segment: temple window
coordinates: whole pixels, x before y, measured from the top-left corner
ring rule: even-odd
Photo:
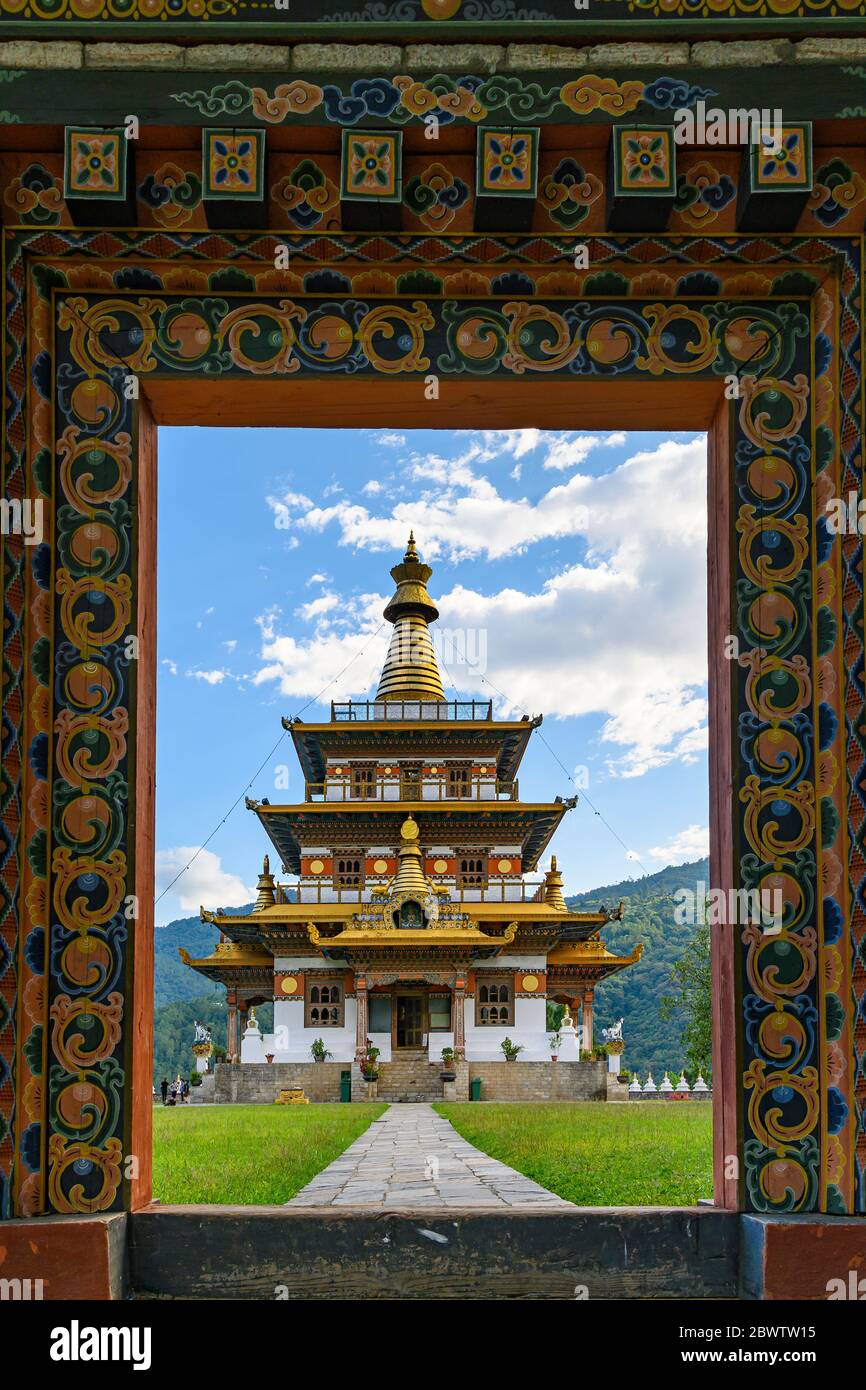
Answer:
[[[486,887],[488,882],[487,869],[487,857],[485,853],[482,857],[459,856],[457,860],[457,889]]]
[[[359,888],[364,886],[364,861],[363,857],[340,857],[334,860],[333,882],[336,888]]]
[[[311,984],[307,980],[305,992],[305,1027],[342,1027],[344,1015],[343,984],[334,982],[320,985]]]
[[[429,1031],[451,1031],[451,994],[429,994]]]
[[[472,773],[471,764],[465,764],[449,764],[446,769],[447,785],[446,794],[448,799],[472,798]]]
[[[373,1033],[391,1033],[391,994],[370,993],[368,1000],[368,1032]]]
[[[422,769],[421,764],[403,764],[401,771],[401,800],[420,800],[422,795]]]
[[[478,985],[476,1000],[476,1026],[514,1026],[513,993],[513,980],[507,976],[488,980]]]
[[[375,764],[358,764],[351,767],[351,791],[352,799],[376,799],[377,794],[376,771]]]

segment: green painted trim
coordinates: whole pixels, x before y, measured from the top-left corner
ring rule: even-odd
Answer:
[[[437,98],[418,114],[404,106],[390,73],[373,70],[364,74],[288,73],[257,71],[217,74],[181,70],[133,71],[89,69],[84,83],[81,71],[30,70],[26,81],[7,84],[2,95],[13,119],[37,127],[92,123],[95,108],[107,125],[122,125],[130,110],[147,112],[147,126],[231,127],[236,122],[255,129],[307,127],[392,130],[423,127],[426,114],[442,101],[443,123],[477,131],[480,121],[465,113],[450,119],[447,98],[455,90],[461,75],[418,76],[418,84]],[[709,107],[752,107],[758,69],[659,68],[641,66],[572,71],[514,72],[477,78],[475,89],[485,105],[485,126],[612,125],[666,123],[674,110],[705,98]],[[802,122],[866,116],[866,66],[841,63],[794,68],[781,65],[760,70],[761,107],[795,111]],[[608,83],[643,85],[643,94],[626,110],[611,111],[610,87],[598,88],[599,77]],[[300,113],[290,99],[276,100],[276,89],[294,84],[311,90]],[[271,120],[256,116],[265,97]],[[575,101],[574,83],[586,97]],[[373,101],[368,83],[377,81]]]

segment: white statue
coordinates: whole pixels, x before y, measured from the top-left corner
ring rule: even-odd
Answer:
[[[622,1030],[624,1019],[621,1017],[615,1024],[608,1028],[602,1029],[602,1036],[605,1042],[623,1041]]]
[[[208,1044],[212,1043],[212,1038],[210,1030],[201,1023],[197,1021],[194,1022],[195,1030],[195,1044],[203,1043]]]

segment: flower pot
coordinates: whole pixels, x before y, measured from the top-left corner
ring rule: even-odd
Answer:
[[[456,1072],[452,1070],[443,1070],[441,1073],[441,1078],[443,1082],[452,1082],[456,1080]]]
[[[266,1054],[266,1062],[270,1064],[274,1062],[274,1054]]]
[[[506,1054],[506,1061],[510,1063],[516,1061],[516,1055],[512,1054]]]
[[[558,1059],[556,1054],[552,1054],[551,1057],[551,1062],[556,1063]]]

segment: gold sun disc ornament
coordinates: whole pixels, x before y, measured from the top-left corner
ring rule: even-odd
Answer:
[[[288,976],[282,979],[281,986],[282,992],[289,995],[294,994],[298,991],[298,981],[296,977],[292,976]]]
[[[403,840],[410,841],[414,841],[418,839],[419,833],[418,825],[410,815],[402,824],[400,833]]]
[[[374,861],[373,867],[375,874],[383,874],[388,870],[388,865],[386,860],[379,858]]]
[[[320,859],[315,859],[310,862],[309,869],[312,874],[321,874],[324,869],[324,862]]]
[[[540,982],[538,976],[530,974],[524,977],[522,981],[522,988],[525,993],[532,993],[538,990]]]

